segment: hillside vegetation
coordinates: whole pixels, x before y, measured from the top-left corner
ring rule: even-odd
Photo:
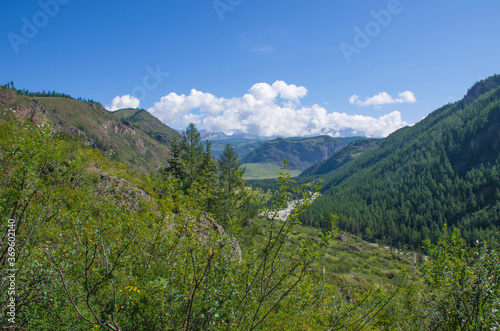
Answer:
[[[265,142],[248,154],[243,157],[241,161],[243,164],[250,163],[268,163],[281,166],[284,159],[289,159],[289,170],[303,170],[311,166],[317,162],[324,160],[338,150],[347,145],[347,143],[358,138],[333,138],[329,136],[319,136],[311,138],[290,138],[286,139],[280,138]]]
[[[330,214],[328,230],[302,226],[299,219],[316,199],[320,183],[294,185],[285,163],[276,182],[277,190],[259,193],[271,196],[268,202],[260,201],[242,178],[244,171],[233,148],[227,144],[218,161],[212,157],[210,142],[203,142],[195,124],[190,124],[182,136],[173,135],[167,164],[156,171],[134,167],[119,160],[105,148],[99,148],[78,130],[72,134],[56,125],[68,125],[63,120],[53,121],[65,111],[57,104],[51,122],[45,106],[33,109],[40,102],[21,95],[10,107],[3,106],[0,124],[0,231],[3,239],[0,243],[0,304],[5,310],[0,316],[1,327],[31,330],[337,330],[493,330],[500,327],[500,250],[498,238],[493,235],[471,246],[464,240],[459,229],[443,225],[437,242],[426,241],[423,246],[428,256],[373,244],[337,229],[342,219]],[[48,97],[47,103],[72,101],[65,105],[77,107],[91,118],[78,119],[91,125],[107,114],[98,109],[94,115],[84,102],[65,97]],[[386,141],[335,170],[341,170],[383,147]],[[133,121],[138,112],[128,110],[120,113],[124,118],[112,121]],[[290,200],[296,201],[286,218],[279,216]],[[477,168],[477,163],[461,163],[458,172]],[[480,96],[469,104],[483,100]]]
[[[400,129],[357,158],[338,167],[336,162],[323,163],[315,169],[308,170],[307,176],[321,175],[325,180],[323,194],[301,218],[305,224],[327,227],[332,223],[332,215],[339,215],[337,224],[340,228],[362,236],[369,240],[376,240],[399,247],[419,248],[423,240],[428,238],[435,242],[441,237],[444,224],[457,227],[469,243],[483,239],[489,231],[498,232],[500,225],[500,76],[495,76],[476,84],[461,101],[440,108],[412,127]],[[327,166],[331,166],[332,171],[328,172]]]
[[[77,134],[89,144],[108,154],[113,158],[141,170],[157,170],[165,166],[167,161],[170,157],[170,145],[173,136],[180,135],[144,110],[125,110],[113,113],[108,112],[103,106],[97,103],[76,100],[64,94],[48,93],[30,93],[26,96],[22,91],[2,86],[0,90],[0,118],[7,119],[14,118],[31,120],[38,124],[48,119],[53,127],[58,131],[73,134]]]
[[[356,159],[364,153],[381,144],[384,139],[361,139],[353,142],[334,153],[334,154],[325,160],[317,163],[303,171],[300,175],[302,177],[306,177],[310,176],[315,177],[327,174]]]
[[[213,148],[213,156],[218,159],[223,152],[227,144],[230,144],[240,159],[244,156],[248,154],[260,146],[261,144],[265,142],[264,140],[248,139],[213,139],[215,140],[210,140],[212,144]]]
[[[174,136],[178,136],[177,131],[167,126],[162,122],[147,111],[143,109],[123,109],[110,113],[115,117],[119,119],[123,122],[128,122],[135,128],[140,130],[156,140],[166,144],[169,146],[172,142]]]
[[[243,165],[246,170],[243,178],[248,180],[257,179],[274,179],[279,177],[278,173],[281,173],[280,166],[274,164],[268,163],[248,163]],[[290,170],[286,172],[293,177],[299,176],[301,172],[298,170]]]

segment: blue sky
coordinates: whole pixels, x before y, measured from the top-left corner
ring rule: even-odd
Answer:
[[[0,84],[13,80],[17,87],[31,90],[53,90],[96,100],[109,107],[134,106],[147,109],[172,127],[183,128],[191,120],[201,129],[231,133],[245,132],[260,135],[357,134],[383,136],[406,124],[412,124],[444,104],[461,99],[473,82],[500,72],[499,50],[500,2],[493,0],[476,1],[446,0],[441,1],[397,0],[370,1],[282,0],[233,0],[133,1],[20,0],[0,2]]]

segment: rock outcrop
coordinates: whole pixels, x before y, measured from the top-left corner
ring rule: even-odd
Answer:
[[[126,124],[115,121],[107,121],[101,124],[101,126],[106,130],[108,130],[116,133],[123,134],[136,135],[135,129],[131,126],[127,126]]]
[[[218,223],[206,213],[202,213],[198,220],[197,219],[198,224],[195,230],[202,240],[208,240],[211,232],[214,231],[219,235],[223,237],[219,242],[222,244],[226,244],[230,246],[232,250],[234,255],[234,259],[239,262],[243,261],[242,260],[242,252],[240,247],[238,243],[235,239],[230,238],[222,226]]]

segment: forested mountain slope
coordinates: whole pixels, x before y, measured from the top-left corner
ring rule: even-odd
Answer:
[[[425,238],[437,240],[445,223],[460,228],[465,238],[469,241],[480,239],[489,231],[497,231],[500,226],[500,171],[499,167],[500,137],[500,76],[494,76],[475,84],[461,101],[440,108],[414,126],[401,129],[387,137],[381,144],[334,171],[320,176],[326,179],[321,198],[316,200],[308,211],[302,215],[302,222],[317,226],[329,226],[333,219],[332,215],[339,215],[337,224],[340,228],[359,234],[370,240],[377,239],[393,245],[417,248]]]
[[[324,160],[337,151],[345,146],[351,141],[356,139],[360,139],[359,137],[347,138],[333,138],[329,136],[320,136],[309,138],[290,138],[286,139],[280,138],[266,142],[250,153],[242,158],[242,163],[269,163],[281,166],[285,158],[289,159],[289,170],[303,170],[320,161]]]
[[[150,171],[164,167],[170,157],[170,143],[173,136],[179,134],[145,111],[141,110],[127,110],[110,113],[101,104],[91,101],[84,101],[76,100],[65,94],[54,93],[30,93],[12,88],[0,86],[0,118],[7,119],[14,117],[31,120],[39,124],[49,119],[51,125],[58,131],[78,135],[100,150],[109,154],[113,159],[121,161],[138,169]]]
[[[364,153],[381,144],[384,139],[378,139],[373,138],[369,139],[364,139],[355,141],[336,152],[324,161],[319,162],[308,168],[301,173],[300,177],[315,176],[327,174],[355,159]]]
[[[8,89],[0,89],[0,219],[0,232],[5,240],[0,241],[0,278],[10,280],[0,282],[0,305],[10,308],[0,318],[0,324],[26,330],[86,330],[99,328],[111,330],[344,330],[494,329],[499,327],[500,258],[498,241],[493,235],[476,247],[468,246],[456,230],[443,236],[437,245],[427,244],[428,260],[420,265],[419,255],[377,247],[345,233],[301,227],[297,218],[315,197],[316,188],[305,185],[294,190],[297,202],[284,222],[276,213],[286,208],[293,182],[285,174],[278,179],[279,190],[271,199],[273,207],[259,214],[253,192],[246,190],[238,160],[231,146],[227,144],[219,162],[212,157],[209,143],[204,144],[194,124],[189,125],[181,142],[174,137],[168,167],[145,173],[113,159],[120,155],[104,149],[98,150],[90,134],[108,134],[102,144],[116,144],[134,135],[149,136],[131,123],[136,115],[149,116],[142,112],[126,110],[112,116],[97,103],[73,99],[62,95],[23,95]],[[148,125],[136,120],[145,132],[156,133],[154,121]],[[359,161],[377,147],[340,167],[344,170],[351,163],[367,165]],[[477,162],[460,162],[461,169],[474,168]],[[47,124],[45,118],[50,118],[57,131]],[[73,125],[80,125],[87,133]]]

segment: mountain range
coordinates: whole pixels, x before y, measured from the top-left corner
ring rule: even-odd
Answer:
[[[169,127],[144,109],[122,109],[110,113],[99,102],[76,100],[65,94],[55,93],[29,93],[4,86],[0,89],[0,107],[4,108],[3,117],[14,117],[32,120],[37,123],[41,123],[47,118],[56,131],[77,135],[86,140],[98,149],[135,168],[149,171],[163,168],[170,157],[170,145],[174,136],[180,137],[181,133]],[[300,171],[326,158],[349,142],[361,138],[334,138],[327,136],[304,138],[280,138],[272,140],[244,135],[228,136],[222,133],[210,133],[202,129],[200,133],[203,140],[211,140],[213,157],[219,158],[226,144],[231,144],[243,163],[271,164],[281,166],[284,158],[290,159],[290,169]]]
[[[338,138],[323,136],[308,138],[280,138],[268,141],[234,140],[232,144],[239,145],[241,163],[281,165],[283,159],[288,158],[291,169],[304,172],[296,179],[303,183],[324,178],[322,194],[301,217],[303,223],[320,227],[336,226],[370,240],[376,240],[393,245],[417,249],[426,238],[436,241],[441,235],[445,224],[459,228],[468,241],[484,238],[488,231],[498,231],[500,225],[500,76],[495,75],[474,85],[461,100],[441,107],[413,126],[400,129],[384,139]],[[76,100],[66,95],[48,94],[33,95],[4,86],[0,88],[0,119],[28,119],[38,124],[48,121],[58,132],[82,139],[110,157],[143,171],[155,171],[164,167],[170,157],[170,144],[174,136],[181,136],[178,132],[168,127],[145,110],[125,109],[110,113],[98,102]]]
[[[77,135],[111,157],[135,168],[145,171],[157,170],[165,166],[170,157],[170,146],[173,136],[180,136],[177,132],[164,124],[145,110],[127,109],[109,113],[100,103],[80,101],[67,96],[50,96],[53,94],[43,94],[39,96],[30,96],[12,88],[0,87],[0,118],[7,119],[14,117],[23,120],[31,120],[38,124],[43,124],[47,118],[56,131]]]
[[[369,240],[377,240],[396,246],[404,246],[417,249],[426,238],[436,241],[441,235],[445,224],[459,228],[469,242],[484,238],[489,231],[497,233],[500,226],[500,76],[495,75],[474,85],[461,100],[444,106],[436,110],[414,126],[400,129],[383,140],[371,140],[356,142],[303,172],[301,181],[310,181],[321,177],[325,180],[321,195],[302,216],[303,223],[329,228],[333,223],[341,228],[360,235]],[[355,158],[357,150],[363,152]]]
[[[281,166],[284,159],[288,159],[289,170],[303,170],[315,164],[328,158],[332,154],[346,146],[349,142],[361,139],[361,137],[335,138],[328,136],[317,136],[319,137],[301,138],[280,138],[268,141],[263,143],[254,150],[244,156],[240,161],[244,164],[251,164],[258,163],[271,164]]]

